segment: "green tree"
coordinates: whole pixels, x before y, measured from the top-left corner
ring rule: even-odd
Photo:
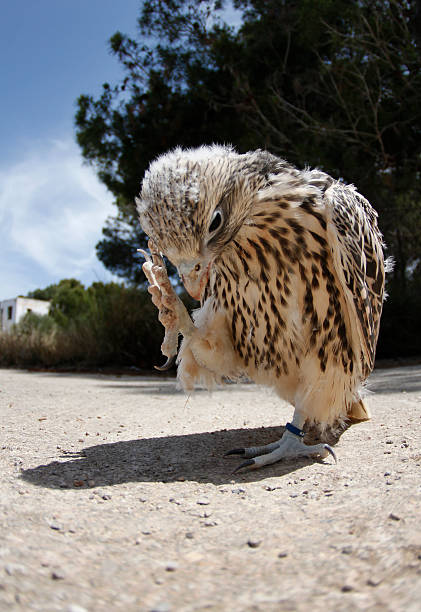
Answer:
[[[399,299],[410,320],[413,306],[409,296],[418,278],[421,258],[420,180],[421,148],[421,80],[418,25],[420,18],[415,0],[362,0],[356,3],[343,0],[234,0],[234,4],[243,16],[242,26],[236,30],[222,21],[224,3],[186,0],[144,0],[140,14],[138,38],[131,39],[118,32],[110,39],[111,49],[125,68],[126,76],[117,86],[106,84],[98,100],[86,94],[79,98],[76,118],[77,138],[85,158],[96,166],[100,177],[116,197],[118,216],[109,219],[97,248],[99,257],[109,269],[137,283],[143,280],[135,249],[145,241],[137,221],[133,201],[140,188],[140,180],[151,159],[174,145],[193,146],[217,141],[234,143],[240,151],[264,147],[301,166],[309,163],[357,185],[379,211],[381,228],[396,263],[389,285],[390,300],[385,315]],[[396,351],[394,343],[390,336],[389,348]]]
[[[33,291],[29,292],[26,297],[31,298],[42,300],[50,301],[56,293],[57,288],[57,284],[52,284],[43,289],[38,288]]]
[[[320,15],[317,3],[302,2],[299,13],[301,39],[316,62],[309,62],[307,72],[293,66],[293,72],[285,77],[285,69],[274,65],[266,71],[264,92],[271,91],[271,95],[254,98],[248,110],[254,117],[254,124],[265,133],[271,149],[283,152],[286,129],[279,131],[283,116],[296,129],[296,140],[305,142],[300,154],[327,169],[333,174],[355,183],[380,213],[380,223],[390,249],[396,260],[393,281],[394,291],[404,292],[410,270],[421,258],[420,180],[421,156],[421,67],[419,46],[416,41],[416,2],[390,1],[346,3],[339,12],[341,19],[330,19],[329,10],[338,3],[323,2],[325,12]],[[236,76],[244,91],[252,91],[247,73]],[[294,83],[294,72],[299,96],[288,90],[288,83]],[[310,19],[313,10],[320,18]]]
[[[85,317],[88,315],[90,308],[89,296],[85,289],[84,285],[79,281],[75,279],[64,279],[57,284],[51,300],[50,315],[61,327],[67,328],[75,321]]]

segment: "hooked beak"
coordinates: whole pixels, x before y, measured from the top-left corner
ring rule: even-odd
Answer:
[[[211,260],[205,268],[200,264],[196,262],[190,263],[183,263],[178,266],[178,271],[185,288],[188,293],[195,299],[200,301],[208,281],[212,262]]]

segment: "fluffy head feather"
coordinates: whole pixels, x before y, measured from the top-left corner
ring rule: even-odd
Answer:
[[[268,182],[270,173],[277,171],[288,164],[266,152],[258,151],[241,155],[230,147],[218,146],[204,146],[194,150],[175,149],[152,162],[144,177],[140,197],[136,200],[141,226],[167,256],[177,265],[180,260],[193,260],[197,258],[215,258],[228,242],[232,240],[249,215],[258,190]]]

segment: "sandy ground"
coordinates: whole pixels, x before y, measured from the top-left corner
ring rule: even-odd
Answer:
[[[228,448],[268,442],[278,438],[293,410],[267,391],[252,385],[230,386],[211,395],[200,391],[186,401],[171,379],[61,374],[0,370],[1,457],[0,609],[77,612],[106,610],[147,611],[233,610],[237,611],[320,610],[421,610],[421,366],[379,370],[370,379],[373,420],[348,428],[335,445],[338,463],[300,459],[245,473],[231,474],[239,458],[222,456]]]

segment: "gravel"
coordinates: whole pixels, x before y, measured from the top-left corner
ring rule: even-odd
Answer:
[[[348,428],[334,444],[339,463],[306,460],[285,461],[263,469],[231,474],[240,460],[234,456],[222,457],[228,449],[271,442],[282,434],[282,424],[291,419],[292,409],[267,390],[251,385],[230,385],[212,395],[200,390],[189,398],[177,392],[172,378],[65,374],[0,370],[1,453],[0,458],[0,609],[47,612],[146,611],[247,611],[251,612],[373,610],[418,612],[421,599],[421,427],[421,366],[377,370],[370,380],[372,420]]]

